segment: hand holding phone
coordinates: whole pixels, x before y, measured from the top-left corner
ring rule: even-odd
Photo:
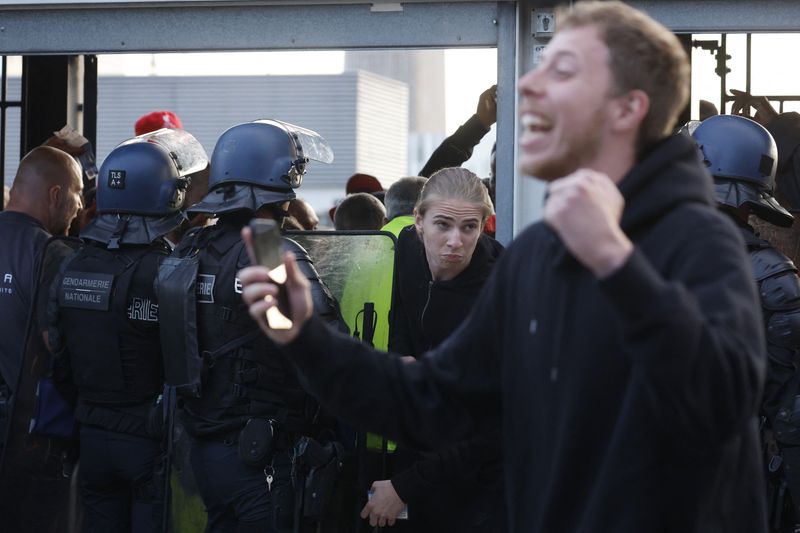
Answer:
[[[288,294],[284,285],[287,277],[281,254],[281,237],[279,227],[275,221],[267,219],[253,219],[249,225],[252,237],[252,247],[255,257],[256,263],[269,269],[269,277],[279,288],[277,300],[277,305],[267,310],[266,315],[267,323],[270,328],[280,330],[286,330],[291,329],[292,325]]]

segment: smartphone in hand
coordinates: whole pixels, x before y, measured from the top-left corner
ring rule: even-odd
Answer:
[[[290,329],[292,325],[288,294],[284,285],[287,275],[281,252],[281,237],[279,228],[275,221],[267,219],[252,219],[249,225],[252,236],[252,247],[257,264],[268,268],[271,280],[280,287],[277,299],[277,305],[269,309],[266,314],[267,322],[270,328],[280,330]]]

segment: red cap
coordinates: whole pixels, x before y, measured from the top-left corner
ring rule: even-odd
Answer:
[[[381,184],[377,178],[371,175],[360,173],[356,173],[349,178],[346,185],[346,194],[365,193],[371,193],[384,190]]]
[[[177,115],[171,111],[164,110],[154,111],[143,116],[138,119],[135,124],[135,135],[137,136],[152,132],[162,128],[177,129],[183,129],[183,125]]]
[[[487,220],[485,224],[483,232],[487,234],[492,237],[495,237],[496,231],[496,215],[492,214]]]

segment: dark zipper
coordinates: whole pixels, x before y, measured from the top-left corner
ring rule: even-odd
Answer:
[[[428,283],[428,289],[427,298],[421,314],[420,321],[420,326],[423,336],[427,336],[424,329],[424,318],[430,302],[434,281],[430,280]],[[430,341],[428,344],[430,350]]]
[[[553,347],[553,351],[551,355],[551,362],[549,376],[550,383],[556,383],[558,379],[560,358],[562,343],[562,339],[564,330],[566,305],[569,291],[569,282],[565,280],[564,285],[559,291],[556,315],[557,319]]]

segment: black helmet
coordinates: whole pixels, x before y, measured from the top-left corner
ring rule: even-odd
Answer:
[[[199,203],[189,208],[190,212],[221,214],[238,210],[256,211],[264,205],[291,200],[296,196],[294,190],[300,186],[306,170],[306,165],[310,159],[328,163],[333,162],[333,152],[325,140],[315,132],[290,124],[274,120],[259,120],[232,126],[222,134],[217,142],[212,156],[208,195]]]
[[[743,117],[730,115],[717,115],[704,120],[691,134],[702,154],[703,160],[714,178],[716,199],[721,204],[736,208],[744,207],[760,218],[775,225],[787,227],[792,224],[793,218],[773,197],[777,159],[777,149],[774,140],[766,129],[754,121]]]
[[[185,191],[190,181],[190,175],[204,169],[208,164],[208,158],[200,143],[191,135],[183,130],[161,129],[123,142],[108,154],[101,167],[96,191],[97,211],[101,214],[129,214],[153,217],[161,217],[179,212],[183,206]]]

